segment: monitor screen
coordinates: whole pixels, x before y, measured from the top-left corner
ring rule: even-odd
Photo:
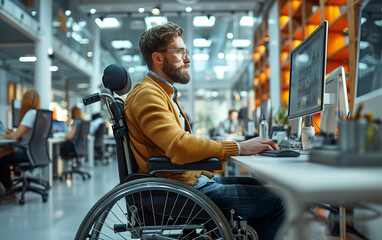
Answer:
[[[54,132],[65,132],[66,130],[65,122],[64,121],[60,121],[54,120],[52,122],[52,126],[51,131]]]
[[[18,127],[18,123],[20,114],[21,106],[21,101],[16,99],[13,99],[12,102],[12,126],[13,128],[17,128]]]
[[[326,70],[327,29],[327,21],[325,21],[298,46],[291,52],[290,63],[290,72],[289,95],[288,115],[289,119],[307,116],[317,113],[323,110],[323,106],[324,86]]]
[[[379,0],[366,0],[363,4],[360,10],[359,28],[358,55],[357,74],[355,90],[355,98],[354,111],[360,103],[363,103],[363,108],[364,112],[371,111],[376,116],[380,118],[382,117],[382,111],[380,105],[382,101],[382,10],[382,2]]]

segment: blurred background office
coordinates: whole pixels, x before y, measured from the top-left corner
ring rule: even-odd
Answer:
[[[0,232],[11,229],[12,233],[9,239],[20,239],[26,233],[16,231],[19,221],[26,231],[33,232],[30,239],[73,239],[75,231],[83,217],[96,200],[118,183],[115,160],[115,150],[108,115],[102,102],[84,108],[81,98],[92,93],[106,91],[101,85],[103,68],[113,63],[121,64],[129,73],[134,85],[148,73],[137,43],[142,33],[151,27],[168,22],[174,22],[184,29],[184,41],[191,54],[191,82],[186,85],[176,85],[179,91],[178,102],[192,122],[193,135],[213,138],[220,122],[226,120],[229,109],[236,109],[238,114],[238,140],[256,136],[261,119],[264,115],[272,135],[272,128],[297,134],[301,122],[287,120],[290,68],[290,53],[326,19],[329,24],[326,74],[343,65],[348,98],[349,109],[354,109],[356,83],[358,28],[362,23],[358,18],[358,12],[363,0],[166,0],[158,1],[120,0],[0,0],[0,121],[5,129],[15,129],[19,120],[22,96],[30,89],[35,89],[40,96],[41,108],[52,111],[53,121],[49,143],[50,157],[53,161],[52,175],[44,174],[52,187],[46,208],[37,196],[31,194],[26,200],[26,204],[32,204],[30,208],[21,208],[14,199],[0,204]],[[59,146],[65,141],[64,137],[71,129],[72,123],[70,109],[77,107],[82,111],[84,123],[91,120],[85,166],[93,177],[85,181],[58,180],[58,176],[65,170],[59,155]],[[380,220],[364,227],[369,236],[380,236]],[[375,85],[380,88],[380,83],[364,86],[366,92]],[[380,43],[377,30],[371,39]],[[378,19],[374,24],[380,27],[382,20]],[[380,16],[382,6],[375,8]],[[50,231],[39,229],[44,224]],[[315,116],[319,126],[321,117]],[[319,235],[325,231],[318,227]],[[364,66],[364,71],[372,69]],[[95,167],[97,161],[102,163]]]

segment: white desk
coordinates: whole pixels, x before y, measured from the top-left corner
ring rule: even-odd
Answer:
[[[0,145],[7,145],[12,143],[16,143],[18,141],[14,139],[0,139]]]
[[[284,238],[281,236],[293,236],[289,239],[309,239],[304,231],[306,224],[304,217],[304,213],[307,208],[319,202],[341,204],[361,202],[365,202],[382,203],[382,167],[354,168],[337,167],[318,164],[308,162],[308,156],[304,155],[297,158],[274,158],[255,155],[257,156],[232,156],[230,160],[249,171],[256,177],[275,186],[282,196],[285,201],[287,213],[286,221],[277,235],[279,240]]]
[[[66,141],[64,137],[58,137],[56,138],[49,138],[48,141],[49,147],[48,145],[49,152],[49,156],[51,160],[56,162],[58,166],[58,159],[53,157],[54,147],[57,146]],[[87,155],[88,163],[89,167],[94,167],[94,137],[89,135],[88,139],[87,150]],[[49,164],[49,168],[45,168],[43,172],[43,175],[45,179],[49,181],[51,187],[53,183],[53,164]]]

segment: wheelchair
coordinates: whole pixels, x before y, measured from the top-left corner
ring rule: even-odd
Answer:
[[[199,162],[182,165],[174,165],[167,157],[153,157],[148,160],[147,168],[151,170],[150,174],[138,173],[138,168],[131,150],[126,122],[123,108],[124,100],[119,96],[127,93],[131,87],[131,78],[121,65],[113,64],[107,67],[102,78],[103,84],[110,93],[96,93],[83,98],[83,103],[87,105],[103,100],[107,107],[111,120],[113,132],[116,143],[119,177],[120,183],[100,199],[87,214],[80,225],[75,238],[76,240],[95,239],[211,239],[222,239],[253,240],[258,239],[257,233],[251,226],[247,225],[245,220],[235,215],[235,209],[221,211],[213,201],[193,187],[174,180],[154,177],[155,172],[165,172],[180,173],[190,170],[220,170],[222,166],[221,162],[215,158],[206,159]]]

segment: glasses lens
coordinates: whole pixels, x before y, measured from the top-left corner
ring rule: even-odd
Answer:
[[[190,51],[188,49],[184,49],[183,54],[183,59],[186,59],[188,55],[189,57],[190,55]]]

